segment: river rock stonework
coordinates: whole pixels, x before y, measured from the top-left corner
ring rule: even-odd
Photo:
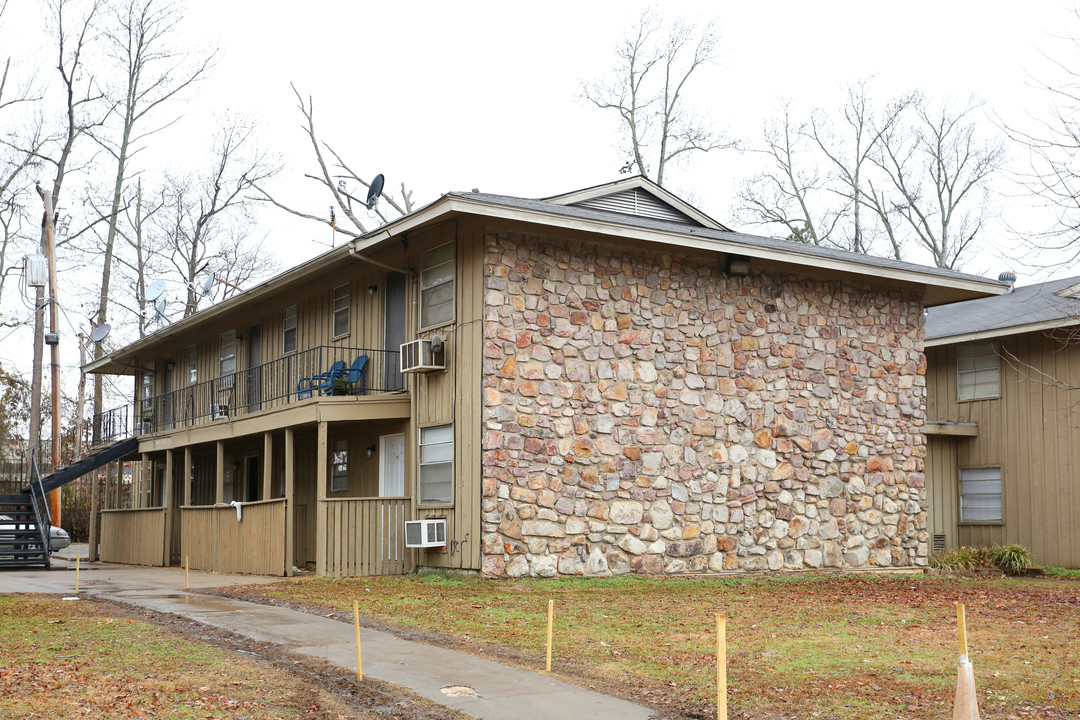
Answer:
[[[923,469],[925,395],[921,297],[912,292],[756,269],[747,277],[727,276],[717,255],[680,256],[490,229],[485,240],[485,304],[483,364],[483,573],[495,577],[721,572],[925,565],[929,555]]]

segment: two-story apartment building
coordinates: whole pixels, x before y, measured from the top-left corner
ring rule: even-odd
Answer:
[[[923,473],[925,404],[924,307],[1002,292],[1005,286],[980,277],[733,232],[642,177],[541,200],[458,192],[96,361],[89,371],[135,375],[134,406],[104,419],[104,426],[136,432],[141,476],[129,507],[117,507],[114,487],[101,520],[101,555],[108,560],[163,563],[189,557],[192,567],[280,574],[305,565],[334,576],[407,571],[417,565],[480,571],[489,576],[725,571],[815,567],[892,567],[924,564],[929,553]],[[445,519],[446,544],[422,550],[406,549],[401,523],[422,518]],[[434,357],[409,354],[403,375],[399,347],[420,337]],[[335,361],[364,370],[328,376]]]
[[[926,472],[931,535],[939,550],[964,545],[1023,544],[1040,564],[1080,568],[1080,349],[1076,332],[1080,322],[1080,278],[1074,277],[1021,287],[1007,294],[930,309],[926,324],[929,451]]]

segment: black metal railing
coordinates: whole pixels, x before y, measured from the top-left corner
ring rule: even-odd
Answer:
[[[94,418],[95,424],[100,423],[100,443],[107,443],[127,437],[167,431],[230,418],[305,400],[320,395],[362,395],[400,392],[404,387],[404,380],[399,368],[397,351],[329,346],[317,346],[255,366],[110,410]],[[366,356],[362,377],[342,373],[322,381],[311,380],[327,373],[337,363],[343,363],[346,370],[361,356]]]

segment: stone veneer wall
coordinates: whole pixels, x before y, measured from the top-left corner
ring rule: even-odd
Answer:
[[[544,576],[906,566],[927,564],[928,540],[923,478],[925,393],[921,297],[913,293],[755,270],[749,277],[726,276],[715,256],[682,257],[500,230],[486,234],[483,394],[483,573],[488,576]]]

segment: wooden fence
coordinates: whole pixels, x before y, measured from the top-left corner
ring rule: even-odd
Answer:
[[[406,497],[390,498],[376,498],[325,499],[327,506],[327,575],[342,577],[407,574],[415,568],[415,550],[405,548],[404,521],[412,518],[411,499]]]
[[[236,508],[228,505],[181,508],[181,555],[187,555],[190,568],[207,571],[270,575],[285,575],[285,527],[286,499],[273,499],[242,504],[241,520],[237,520]]]
[[[101,526],[100,555],[103,562],[156,566],[162,566],[165,558],[165,532],[166,508],[147,508],[145,509],[110,509],[101,511]]]

